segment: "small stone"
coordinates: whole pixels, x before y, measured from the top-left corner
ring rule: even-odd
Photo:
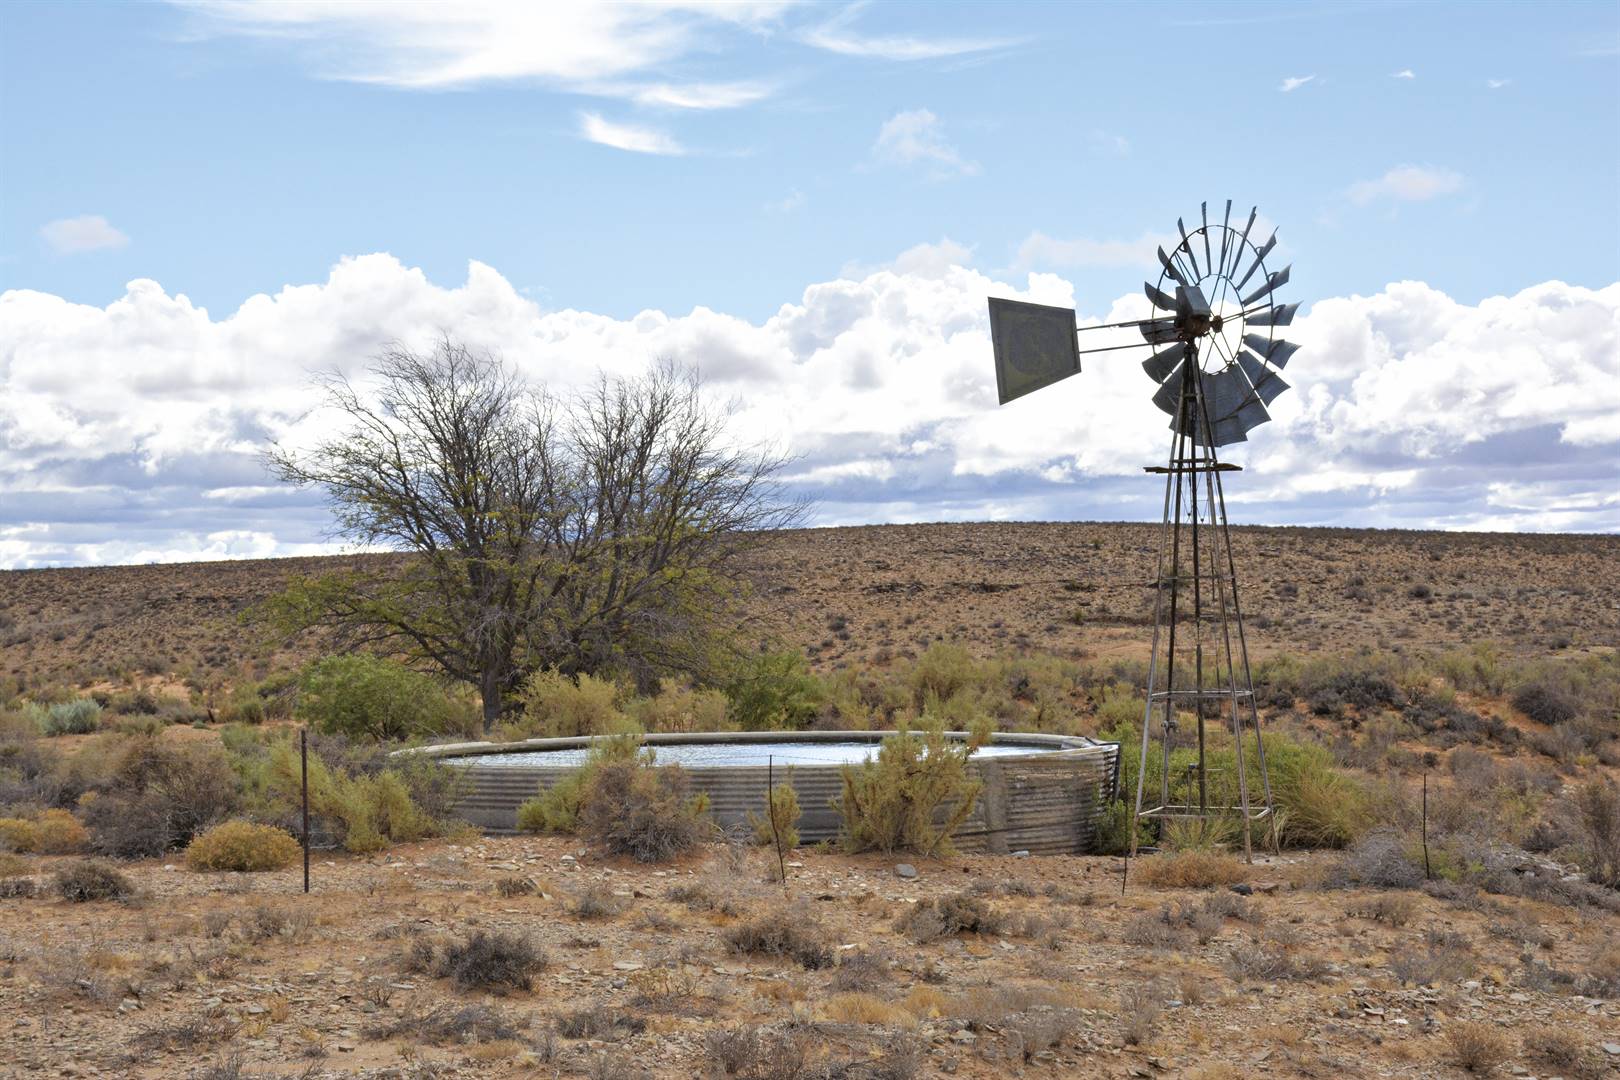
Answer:
[[[615,961],[612,966],[615,970],[628,972],[640,970],[644,967],[643,963],[631,961]]]
[[[896,864],[894,871],[899,878],[910,880],[918,877],[918,873],[916,869],[913,865],[906,863]]]
[[[559,864],[560,868],[566,871],[577,870],[578,866],[577,859],[572,855],[564,854],[559,860]]]
[[[1230,886],[1231,891],[1239,895],[1246,896],[1251,896],[1255,890],[1249,885],[1241,882]]]
[[[1015,858],[1026,858],[1030,856],[1030,851],[1026,849],[1021,849],[1011,853],[1011,856]]]
[[[970,1044],[976,1042],[976,1035],[972,1032],[965,1029],[961,1029],[952,1033],[950,1037],[952,1041],[961,1044]]]
[[[1611,1056],[1620,1056],[1620,1043],[1611,1042],[1607,1042],[1600,1045],[1604,1053]]]

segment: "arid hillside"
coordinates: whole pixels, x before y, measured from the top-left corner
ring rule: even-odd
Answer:
[[[798,530],[771,535],[754,557],[758,609],[823,670],[847,663],[884,663],[913,654],[935,639],[955,640],[984,655],[1024,647],[1070,655],[1129,655],[1145,652],[1151,627],[1157,525],[1112,523],[977,523]],[[1496,642],[1513,654],[1546,654],[1620,643],[1620,537],[1434,533],[1336,529],[1242,528],[1233,532],[1251,645],[1259,655]],[[360,564],[385,565],[391,555],[0,572],[0,672],[36,681],[87,683],[125,672],[227,677],[239,663],[261,668],[291,659],[243,627],[241,614],[293,576]]]

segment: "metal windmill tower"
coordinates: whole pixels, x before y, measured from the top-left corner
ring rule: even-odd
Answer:
[[[1203,203],[1201,225],[1190,232],[1177,220],[1181,241],[1171,253],[1157,252],[1162,269],[1157,282],[1143,285],[1155,313],[1151,318],[1079,328],[1073,310],[992,298],[988,302],[1001,404],[1079,372],[1081,354],[1154,347],[1142,366],[1158,387],[1152,401],[1172,418],[1169,462],[1144,470],[1166,477],[1155,592],[1155,621],[1134,802],[1137,820],[1240,818],[1245,854],[1251,856],[1253,823],[1263,820],[1276,844],[1274,809],[1253,688],[1221,476],[1240,467],[1219,460],[1217,448],[1246,440],[1248,432],[1271,418],[1266,407],[1288,386],[1279,373],[1298,348],[1276,334],[1291,323],[1299,304],[1277,304],[1276,290],[1289,281],[1290,267],[1271,273],[1265,262],[1277,243],[1275,233],[1261,245],[1251,239],[1257,208],[1239,229],[1232,223],[1230,199],[1221,224],[1211,224]],[[1232,737],[1235,776],[1220,776],[1210,767],[1207,721],[1217,721]],[[1143,341],[1080,350],[1078,332],[1135,326]],[[1197,758],[1179,777],[1171,774],[1171,750],[1194,739],[1180,730],[1189,719],[1195,724]],[[1160,754],[1156,793],[1146,787],[1155,724]]]

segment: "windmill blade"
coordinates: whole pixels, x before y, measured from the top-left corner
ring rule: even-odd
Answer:
[[[1232,206],[1232,200],[1228,199],[1226,203],[1225,213],[1223,221],[1223,228],[1220,258],[1220,269],[1223,275],[1229,253],[1230,233],[1230,214]]]
[[[1257,334],[1245,334],[1242,343],[1273,366],[1279,369],[1285,367],[1289,359],[1299,348],[1297,344],[1281,339],[1269,340],[1265,337]]]
[[[1286,326],[1291,324],[1294,315],[1300,305],[1296,303],[1271,307],[1252,316],[1244,316],[1247,324],[1259,326]]]
[[[1255,261],[1235,287],[1240,291],[1257,269],[1261,267],[1265,258],[1275,246],[1277,241],[1277,236],[1274,231],[1272,235],[1257,251]]]
[[[1211,254],[1208,227],[1207,201],[1201,203],[1202,230],[1204,243],[1206,254],[1206,265],[1213,269],[1214,265],[1213,259]]]
[[[1200,272],[1195,253],[1193,251],[1182,219],[1178,218],[1177,223],[1182,242],[1178,251],[1184,250],[1187,254],[1192,267],[1192,274],[1195,279],[1200,279],[1204,276]]]
[[[1213,439],[1205,440],[1201,421],[1190,424],[1179,424],[1173,419],[1170,426],[1172,430],[1177,430],[1192,437],[1195,445],[1205,445],[1212,442],[1216,447],[1246,441],[1246,433],[1241,421],[1234,417],[1213,424]]]
[[[1168,275],[1179,284],[1186,284],[1186,280],[1181,271],[1174,263],[1171,257],[1167,255],[1161,245],[1157,249],[1157,256],[1163,268]]]
[[[1171,376],[1163,380],[1162,384],[1153,397],[1153,404],[1164,412],[1173,416],[1177,413],[1183,380],[1182,375],[1182,365],[1178,364]]]
[[[1139,329],[1145,340],[1152,344],[1163,344],[1177,340],[1178,333],[1174,319],[1155,319],[1140,324]]]
[[[1264,404],[1259,399],[1254,399],[1237,412],[1231,419],[1241,426],[1242,430],[1246,433],[1261,424],[1268,422],[1271,418]]]
[[[1206,373],[1201,377],[1202,391],[1205,411],[1211,423],[1216,424],[1231,417],[1242,408],[1251,395],[1248,382],[1240,370],[1230,367],[1212,374]]]
[[[1265,283],[1254,292],[1247,296],[1242,298],[1240,305],[1245,308],[1288,282],[1291,271],[1291,264],[1282,270],[1271,274]]]
[[[1248,220],[1244,227],[1242,234],[1232,253],[1233,271],[1235,272],[1236,265],[1247,246],[1248,237],[1257,218],[1258,209],[1256,205],[1251,210]],[[1223,274],[1225,271],[1225,264],[1223,263]]]
[[[1174,299],[1160,290],[1154,285],[1144,282],[1144,293],[1156,309],[1171,312],[1176,311],[1176,303]]]
[[[1237,361],[1252,385],[1259,400],[1268,405],[1280,394],[1290,387],[1282,377],[1265,366],[1260,360],[1247,350],[1240,350]]]
[[[1187,348],[1185,344],[1179,343],[1174,346],[1156,353],[1142,363],[1144,371],[1156,382],[1162,383],[1187,355]]]

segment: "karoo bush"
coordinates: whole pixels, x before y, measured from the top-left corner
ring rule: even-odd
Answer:
[[[441,831],[441,825],[414,800],[405,776],[396,768],[385,768],[370,774],[349,771],[328,764],[319,754],[309,754],[309,799],[312,812],[320,817],[323,828],[336,833],[345,849],[359,854],[381,851],[392,844],[422,839]],[[270,747],[267,772],[270,791],[288,804],[300,793],[300,758],[290,739]]]
[[[149,736],[119,737],[104,748],[106,773],[93,777],[78,803],[91,836],[91,847],[100,854],[124,858],[153,857],[186,845],[198,832],[230,815],[240,801],[239,783],[221,746],[200,743],[174,744]],[[87,750],[78,755],[81,762],[94,756]]]
[[[454,730],[477,729],[476,717],[454,700],[440,681],[388,659],[362,653],[324,657],[308,666],[302,676],[296,714],[325,733],[380,740],[402,740],[431,736]]]
[[[46,735],[87,734],[96,731],[100,725],[102,709],[98,703],[88,697],[50,705],[44,726]]]
[[[525,801],[518,807],[516,824],[521,831],[571,833],[577,831],[580,807],[595,771],[604,764],[612,762],[635,762],[641,752],[641,741],[636,735],[628,734],[597,739],[592,742],[584,765],[533,798]]]
[[[769,789],[763,814],[748,811],[747,819],[753,829],[756,842],[783,851],[790,851],[798,846],[800,837],[796,827],[802,813],[796,791],[790,782],[780,783]]]
[[[39,813],[34,822],[37,835],[35,851],[44,854],[75,854],[85,850],[89,841],[89,833],[72,813],[63,809],[49,809]]]
[[[197,836],[186,849],[185,857],[188,868],[197,871],[225,871],[254,872],[280,869],[292,864],[300,856],[301,848],[298,842],[284,830],[274,826],[236,820],[220,824]]]
[[[824,698],[819,682],[809,670],[804,656],[795,650],[765,653],[748,659],[727,686],[725,692],[729,705],[727,719],[740,729],[749,731],[802,729],[809,726],[816,717]]]
[[[972,811],[982,785],[968,777],[967,764],[970,755],[990,737],[986,724],[964,743],[950,740],[937,723],[918,734],[903,729],[882,741],[875,759],[842,768],[842,794],[836,805],[842,817],[842,845],[850,852],[877,850],[887,853],[904,850],[926,855],[950,853],[950,837]]]
[[[704,815],[708,804],[707,795],[691,795],[688,774],[678,766],[656,766],[646,759],[628,762],[618,761],[599,765],[586,784],[578,815],[580,834],[613,854],[628,855],[640,862],[664,861],[692,849],[713,833],[713,828]]]
[[[519,716],[501,726],[501,736],[511,739],[533,737],[568,737],[619,734],[634,730],[634,724],[618,706],[620,689],[613,681],[587,674],[571,677],[552,670],[544,670],[533,675],[525,685],[520,697],[522,709]]]
[[[108,864],[92,860],[87,860],[70,864],[55,873],[55,883],[58,893],[69,902],[84,902],[107,899],[125,899],[133,895],[134,887],[127,877]]]

